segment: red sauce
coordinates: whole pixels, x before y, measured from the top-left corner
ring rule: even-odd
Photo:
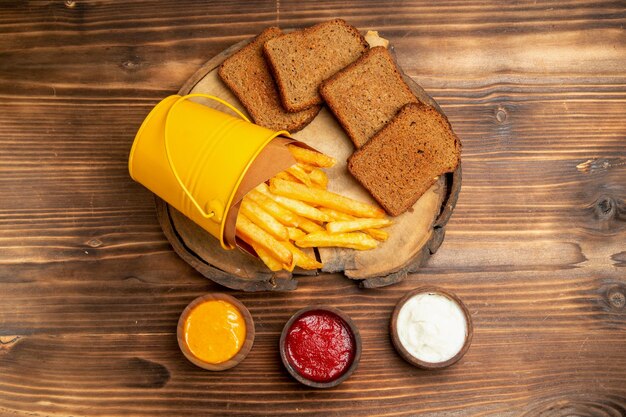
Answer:
[[[317,382],[329,382],[343,375],[353,362],[355,351],[354,337],[350,329],[343,319],[331,312],[320,310],[314,310],[306,313],[293,322],[288,331],[285,341],[285,349],[289,363],[304,378]]]

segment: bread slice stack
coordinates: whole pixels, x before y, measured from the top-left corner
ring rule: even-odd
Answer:
[[[242,103],[256,124],[275,130],[286,130],[290,132],[295,132],[300,130],[310,123],[321,109],[319,104],[298,112],[288,112],[282,107],[276,85],[263,56],[263,47],[266,42],[282,35],[282,31],[276,27],[271,27],[266,29],[247,45],[226,59],[220,67],[218,73],[220,77]]]
[[[322,83],[320,92],[325,101],[349,136],[356,148],[360,148],[378,131],[393,118],[403,105],[419,101],[405,82],[390,54],[385,47],[379,46],[371,49],[350,65]]]
[[[447,120],[435,109],[419,101],[404,80],[391,55],[385,47],[379,46],[371,49],[350,65],[322,83],[320,93],[358,150],[348,159],[348,170],[370,193],[390,215],[397,216],[409,209],[433,184],[437,176],[456,169],[460,156],[460,143]]]
[[[325,102],[345,130],[357,151],[348,159],[348,170],[370,193],[390,215],[397,216],[408,210],[433,184],[437,176],[456,170],[460,160],[461,144],[446,118],[435,109],[419,101],[405,81],[393,58],[384,45],[370,48],[367,42],[357,29],[339,18],[285,34],[275,27],[266,29],[249,44],[225,60],[219,70],[220,77],[240,100],[256,123],[272,129],[294,132],[301,129],[313,120]]]
[[[361,56],[369,46],[357,29],[340,19],[336,19],[307,28],[285,34],[278,28],[272,27],[265,30],[250,43],[226,59],[219,69],[219,75],[222,80],[241,101],[255,123],[276,130],[286,130],[293,133],[303,128],[310,123],[320,110],[322,101],[318,92],[319,86],[323,81]]]
[[[280,37],[272,39],[264,44],[264,52],[280,91],[284,107],[289,111],[300,111],[322,102],[318,90],[322,82],[360,57],[368,48],[368,44],[358,30],[341,19],[335,19],[299,31],[295,31]]]

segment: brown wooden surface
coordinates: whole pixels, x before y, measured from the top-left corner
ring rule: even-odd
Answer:
[[[10,1],[0,3],[0,380],[0,416],[356,415],[507,416],[620,416],[626,414],[626,62],[625,6],[623,1],[432,2],[278,1],[87,2],[79,1]],[[400,65],[440,103],[463,142],[463,187],[443,244],[421,272],[385,289],[361,289],[337,274],[302,279],[297,290],[289,293],[232,293],[249,307],[257,326],[255,344],[246,360],[230,371],[215,374],[193,366],[178,350],[175,333],[178,316],[194,297],[222,288],[210,283],[174,253],[158,227],[151,193],[129,179],[126,163],[133,136],[148,110],[163,97],[174,92],[212,55],[270,25],[298,27],[341,16],[361,29],[377,29],[394,43]],[[395,303],[407,291],[419,285],[437,285],[459,294],[472,313],[475,338],[466,356],[453,368],[435,372],[421,371],[405,363],[394,351],[386,328]],[[361,330],[363,352],[359,368],[346,382],[332,390],[318,391],[300,386],[283,370],[276,347],[282,326],[294,311],[316,302],[337,306],[349,314]]]

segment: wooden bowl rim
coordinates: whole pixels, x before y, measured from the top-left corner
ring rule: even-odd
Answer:
[[[396,350],[404,360],[415,366],[423,369],[432,370],[446,368],[458,362],[465,354],[468,350],[471,344],[473,336],[473,325],[470,312],[462,300],[455,294],[442,288],[435,286],[422,286],[410,291],[401,298],[397,303],[392,314],[390,322],[390,333],[393,345]],[[456,355],[446,361],[433,363],[421,360],[412,355],[405,349],[400,340],[397,329],[397,321],[400,310],[408,300],[417,295],[424,293],[435,293],[446,297],[457,303],[461,309],[466,319],[466,335],[464,343],[462,347]]]
[[[360,360],[362,349],[362,340],[358,328],[352,319],[346,313],[339,309],[328,305],[312,305],[301,309],[293,314],[283,327],[279,342],[279,348],[281,360],[288,373],[296,380],[304,385],[315,388],[331,388],[340,384],[352,375],[357,368]],[[353,361],[346,371],[338,378],[328,382],[318,382],[307,379],[297,372],[291,365],[287,357],[285,346],[285,341],[287,334],[293,323],[303,315],[309,312],[318,310],[331,312],[336,315],[344,321],[352,333],[355,346]]]
[[[246,306],[237,299],[227,294],[221,293],[210,293],[198,297],[189,303],[180,315],[177,327],[177,340],[180,349],[188,360],[197,366],[210,371],[222,371],[232,368],[240,363],[249,353],[254,343],[255,333],[254,322],[252,316]],[[215,364],[204,361],[194,355],[189,348],[184,338],[184,325],[188,316],[194,308],[201,304],[211,300],[216,300],[225,301],[235,306],[240,312],[244,320],[246,327],[246,336],[243,344],[239,351],[231,358],[226,361]]]

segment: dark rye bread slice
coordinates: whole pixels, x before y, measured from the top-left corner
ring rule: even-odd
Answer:
[[[314,106],[301,112],[294,113],[288,112],[283,108],[279,98],[278,90],[263,56],[263,46],[266,41],[282,35],[282,31],[276,27],[270,27],[261,32],[253,41],[225,60],[220,67],[218,73],[220,77],[242,103],[256,124],[275,130],[286,130],[293,133],[302,129],[312,121],[320,110],[322,106]]]
[[[320,90],[322,97],[341,124],[354,144],[356,148],[360,148],[377,132],[395,116],[399,109],[408,103],[419,101],[404,81],[393,59],[387,49],[381,46],[371,49],[360,57],[357,61],[322,83]]]
[[[460,141],[453,131],[447,119],[432,107],[421,103],[411,103],[404,106],[393,119],[360,149],[355,152],[348,160],[348,170],[371,194],[390,215],[397,216],[409,209],[431,186],[435,181],[435,177],[455,170],[460,160],[461,146]]]
[[[264,46],[264,53],[278,87],[283,105],[290,112],[300,111],[322,103],[318,91],[320,83],[354,61],[368,48],[368,44],[358,30],[341,19],[336,19],[307,28],[289,33],[267,41]]]

